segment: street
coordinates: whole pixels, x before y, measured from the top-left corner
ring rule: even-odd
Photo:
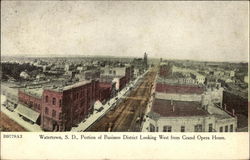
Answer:
[[[128,96],[124,98],[123,102],[119,103],[114,109],[110,111],[85,131],[100,131],[105,132],[103,131],[122,132],[128,132],[126,131],[133,132],[141,131],[141,126],[142,122],[150,95],[154,79],[156,75],[156,70],[155,68],[151,68],[151,69],[145,76],[142,81]]]

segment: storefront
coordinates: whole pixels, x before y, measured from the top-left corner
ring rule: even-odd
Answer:
[[[18,105],[15,111],[19,114],[19,116],[23,118],[24,120],[29,122],[33,124],[35,123],[39,125],[40,125],[40,113],[37,112],[23,105],[19,104]]]

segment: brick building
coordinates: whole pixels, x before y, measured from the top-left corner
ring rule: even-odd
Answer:
[[[19,110],[19,114],[32,121],[36,123],[40,124],[41,128],[46,131],[67,131],[79,123],[90,114],[93,112],[93,107],[95,102],[99,97],[99,92],[98,81],[82,81],[68,86],[62,87],[52,87],[41,89],[31,89],[19,90]],[[40,116],[36,120],[31,116],[35,114]],[[27,108],[32,109],[27,111]]]
[[[230,111],[235,110],[235,114],[236,114],[239,120],[238,121],[238,125],[239,129],[244,129],[245,127],[245,131],[247,131],[248,125],[248,112],[249,104],[248,100],[247,95],[245,96],[238,94],[236,94],[240,92],[225,90],[223,93],[223,104],[226,105],[227,110]]]
[[[105,102],[115,95],[116,94],[115,87],[115,83],[103,82],[99,82],[99,98],[100,102]]]

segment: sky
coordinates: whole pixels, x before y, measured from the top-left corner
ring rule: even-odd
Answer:
[[[169,1],[150,1],[91,1],[21,1],[1,1],[1,56],[8,56],[78,56],[104,55],[134,57],[142,57],[145,51],[150,57],[172,59],[185,59],[215,61],[248,61],[249,47],[249,10],[247,1],[235,2],[237,1],[191,1],[187,2],[181,1],[177,1],[173,2]]]

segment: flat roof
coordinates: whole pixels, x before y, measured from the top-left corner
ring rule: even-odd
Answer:
[[[18,97],[18,88],[12,88],[8,86],[6,86],[3,84],[1,84],[1,91],[5,91],[7,93],[5,94],[10,94],[10,95]]]
[[[211,114],[214,115],[216,118],[221,119],[226,119],[231,118],[233,117],[226,113],[224,114]]]
[[[187,94],[202,94],[205,90],[206,89],[202,86],[195,85],[183,84],[171,84],[161,83],[157,83],[156,86],[156,92],[170,93]]]
[[[91,82],[92,81],[85,80],[83,81],[81,81],[68,86],[63,87],[64,92],[66,90],[67,90],[75,88],[82,86]]]
[[[160,115],[162,117],[173,117],[192,116],[204,116],[209,115],[209,113],[203,109],[199,108],[201,107],[201,103],[200,102],[196,102],[178,101],[173,101],[172,106],[171,104],[171,100],[155,99],[154,103],[153,104],[152,109],[151,111],[156,113]],[[174,112],[173,109],[173,104],[174,106]]]
[[[34,96],[41,98],[43,93],[43,88],[23,88],[19,90],[23,91],[28,94]]]

